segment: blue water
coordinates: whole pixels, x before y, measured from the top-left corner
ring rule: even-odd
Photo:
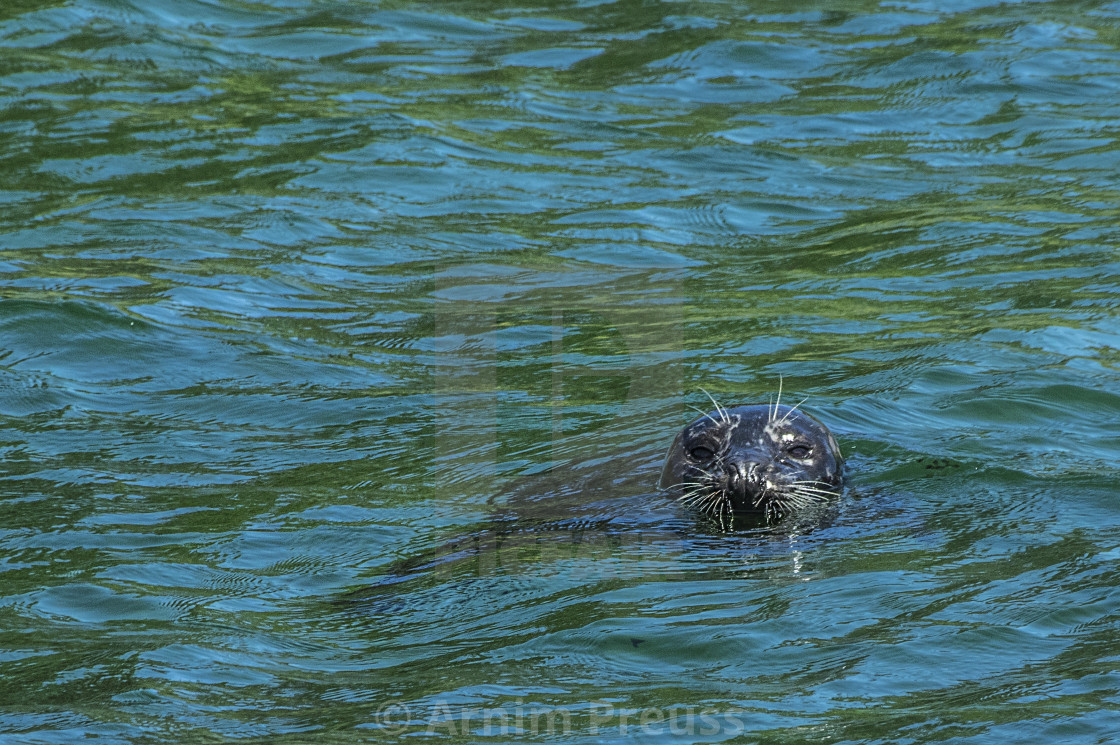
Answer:
[[[1120,5],[1113,3],[830,3],[581,2],[545,4],[70,0],[0,7],[0,736],[4,743],[414,742],[1109,743],[1120,737],[1120,231],[1119,227]],[[712,395],[727,404],[771,401],[778,390],[832,427],[847,457],[848,486],[825,517],[725,531],[655,490],[661,458],[675,434]]]

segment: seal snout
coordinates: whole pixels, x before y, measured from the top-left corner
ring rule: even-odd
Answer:
[[[734,499],[738,501],[748,500],[752,503],[756,502],[765,490],[764,461],[756,455],[745,452],[739,452],[727,460],[725,465],[727,476],[727,492]]]

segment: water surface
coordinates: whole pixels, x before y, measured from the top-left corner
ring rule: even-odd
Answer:
[[[1109,742],[1119,736],[1120,326],[1118,322],[1120,6],[1114,3],[582,2],[548,4],[73,0],[6,3],[0,13],[0,449],[0,730],[9,742],[386,742],[430,736],[457,742]],[[850,483],[833,516],[810,529],[720,531],[655,493],[660,454],[710,392],[726,404],[766,401],[782,393],[829,424],[849,457]]]

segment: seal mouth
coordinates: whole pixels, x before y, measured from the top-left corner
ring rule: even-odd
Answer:
[[[807,479],[778,482],[761,476],[749,479],[737,479],[733,477],[713,478],[711,474],[706,473],[700,478],[682,483],[678,501],[718,521],[725,530],[737,515],[762,515],[768,523],[776,522],[796,511],[825,503],[838,494],[838,487],[827,482]]]

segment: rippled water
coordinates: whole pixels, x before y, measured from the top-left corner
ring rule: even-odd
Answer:
[[[450,741],[1101,743],[1120,738],[1120,325],[1118,321],[1120,4],[592,2],[544,4],[71,0],[0,7],[0,407],[4,472],[0,514],[0,732],[5,742],[381,742],[429,735]],[[813,529],[719,531],[654,491],[660,456],[709,391],[726,403],[766,401],[781,387],[834,429],[848,457],[849,487],[831,517]]]

